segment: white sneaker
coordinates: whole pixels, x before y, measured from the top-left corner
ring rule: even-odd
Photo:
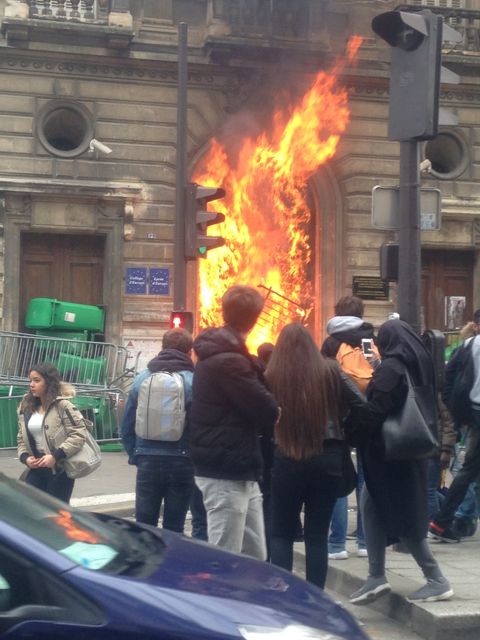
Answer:
[[[349,555],[347,550],[343,550],[339,552],[329,553],[327,557],[331,560],[344,560],[348,559]]]
[[[366,548],[358,548],[357,553],[357,557],[367,558],[368,557],[368,553]]]

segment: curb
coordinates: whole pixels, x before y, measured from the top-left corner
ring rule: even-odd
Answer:
[[[460,601],[456,608],[454,599],[451,606],[456,612],[440,610],[439,603],[424,603],[412,604],[407,601],[407,595],[419,587],[418,582],[394,574],[387,569],[387,576],[392,588],[392,592],[365,606],[378,612],[384,616],[402,624],[426,640],[451,640],[457,637],[463,640],[479,640],[480,612],[466,612],[464,602]],[[326,586],[331,590],[347,597],[363,585],[367,574],[367,565],[364,560],[358,560],[352,557],[347,561],[335,561],[329,563]],[[294,549],[294,556],[295,562],[304,563],[304,552]]]
[[[121,503],[114,503],[98,504],[90,506],[77,506],[76,508],[83,511],[88,511],[94,513],[100,513],[121,518],[133,518],[135,514],[135,502]]]

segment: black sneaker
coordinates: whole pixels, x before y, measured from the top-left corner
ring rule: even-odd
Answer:
[[[452,531],[451,527],[442,527],[433,521],[429,525],[429,533],[434,539],[449,543],[458,543],[462,540]]]
[[[452,532],[460,538],[473,536],[475,534],[477,527],[477,520],[468,518],[460,517],[456,517],[453,521],[451,527]]]

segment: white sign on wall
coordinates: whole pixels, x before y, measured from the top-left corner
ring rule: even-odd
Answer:
[[[123,341],[123,345],[127,351],[127,368],[131,369],[135,368],[138,373],[146,368],[149,361],[158,354],[161,349],[161,339],[156,339],[134,336],[128,337],[124,336]]]
[[[372,190],[372,223],[373,227],[386,230],[398,230],[400,226],[399,203],[399,186],[375,186]],[[422,188],[420,191],[420,224],[422,230],[437,230],[441,228],[441,193],[439,189],[431,188]]]

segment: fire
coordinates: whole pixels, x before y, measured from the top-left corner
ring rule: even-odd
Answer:
[[[60,509],[57,516],[53,518],[56,524],[63,528],[67,537],[73,540],[83,542],[94,544],[100,542],[100,538],[96,535],[84,529],[73,521],[72,514],[66,510]]]
[[[224,186],[227,196],[221,201],[214,201],[214,209],[225,213],[225,222],[214,227],[214,234],[226,238],[226,245],[209,252],[207,260],[199,260],[199,306],[201,327],[222,325],[220,298],[232,284],[260,285],[274,292],[269,298],[284,301],[283,310],[273,303],[273,312],[264,317],[249,337],[249,347],[255,347],[266,341],[274,342],[283,325],[295,319],[305,318],[313,307],[312,288],[306,269],[311,257],[309,229],[311,214],[307,201],[307,182],[320,166],[333,157],[350,118],[347,92],[338,80],[345,63],[353,61],[361,44],[361,38],[355,37],[349,42],[346,59],[338,62],[330,72],[320,71],[297,106],[280,107],[274,112],[271,128],[254,138],[245,138],[235,161],[230,161],[228,154],[228,140],[223,144],[215,138],[192,179],[206,186]]]

